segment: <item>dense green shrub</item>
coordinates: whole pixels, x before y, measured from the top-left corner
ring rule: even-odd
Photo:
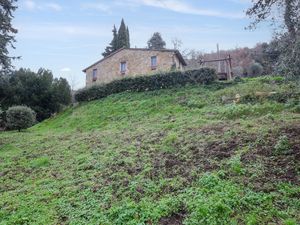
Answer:
[[[26,105],[35,111],[37,120],[40,121],[50,117],[51,115],[60,111],[65,106],[69,105],[71,102],[71,89],[66,79],[62,78],[54,78],[52,72],[48,70],[43,69],[39,69],[38,72],[34,72],[28,69],[24,69],[20,69],[15,71],[5,77],[0,77],[0,92],[1,106],[3,110],[5,110],[12,106],[17,105]]]
[[[6,124],[9,129],[21,131],[21,129],[25,129],[31,126],[35,123],[36,119],[36,113],[30,108],[26,106],[12,106],[14,107],[10,107],[6,112]]]
[[[208,68],[203,68],[199,70],[194,70],[182,72],[179,71],[161,74],[157,74],[150,76],[142,76],[127,78],[122,79],[113,81],[107,84],[97,85],[79,90],[75,95],[75,99],[80,102],[83,101],[89,101],[102,98],[112,94],[128,91],[137,92],[149,91],[174,87],[183,86],[187,84],[207,84],[211,83],[216,80],[217,76],[215,70]]]
[[[262,75],[263,71],[263,68],[261,64],[256,62],[256,63],[251,64],[249,67],[248,72],[250,76],[254,76],[254,77]]]
[[[4,112],[0,107],[0,129],[4,127]]]

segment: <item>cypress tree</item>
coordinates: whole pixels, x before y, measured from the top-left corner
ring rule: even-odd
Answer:
[[[122,19],[120,27],[118,31],[118,49],[125,47],[128,48],[130,47],[129,32],[129,31],[130,30],[126,29],[126,25],[125,24],[124,19]]]
[[[118,33],[116,28],[114,24],[114,26],[112,31],[113,33],[113,38],[109,45],[109,46],[106,47],[104,52],[101,54],[105,57],[109,55],[115,51],[123,47],[130,48],[130,41],[129,30],[128,26],[126,27],[124,20],[125,19],[122,19],[121,24],[119,28]]]
[[[112,52],[113,51],[117,50],[118,42],[118,35],[117,30],[114,24],[113,33],[113,39],[111,43],[110,44],[112,48]]]
[[[118,43],[117,45],[118,40],[118,36],[117,31],[115,25],[114,26],[112,31],[113,33],[113,38],[109,45],[109,47],[108,45],[105,49],[105,50],[106,51],[101,54],[105,57],[109,55],[113,52],[118,49]]]
[[[127,46],[125,47],[130,48],[130,37],[128,25],[126,29],[127,37]]]

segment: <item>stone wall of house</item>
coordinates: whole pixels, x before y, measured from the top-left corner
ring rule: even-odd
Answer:
[[[126,77],[132,77],[140,75],[150,75],[156,73],[170,71],[175,62],[177,70],[182,70],[183,68],[178,58],[174,52],[162,51],[157,51],[126,49],[124,49],[119,52],[93,66],[86,70],[86,86],[90,86],[94,84],[105,83],[111,82],[116,79],[120,79]],[[157,56],[157,65],[156,69],[151,68],[151,56]],[[126,62],[127,68],[125,74],[121,74],[120,67],[121,62]],[[93,82],[93,70],[97,68],[97,80]]]

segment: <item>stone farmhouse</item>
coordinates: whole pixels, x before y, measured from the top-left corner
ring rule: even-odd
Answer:
[[[108,56],[100,60],[83,70],[86,75],[86,87],[96,84],[108,83],[114,80],[119,79],[126,77],[132,77],[140,75],[149,75],[161,72],[167,72],[173,70],[182,70],[186,63],[179,51],[166,49],[159,50],[136,48],[121,48]]]

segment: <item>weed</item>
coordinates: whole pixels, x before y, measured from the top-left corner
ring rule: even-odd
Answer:
[[[34,160],[31,161],[31,165],[33,168],[37,168],[44,167],[48,165],[49,165],[50,161],[48,157],[42,157],[38,158]]]
[[[284,154],[289,152],[290,148],[290,144],[287,136],[285,135],[281,135],[283,136],[280,136],[275,146],[274,145],[274,150],[275,154]]]
[[[237,175],[241,175],[244,174],[245,170],[244,170],[241,162],[240,157],[241,156],[237,155],[236,156],[229,160],[229,163],[231,171]]]
[[[174,151],[174,147],[175,147],[177,140],[178,142],[178,137],[177,133],[171,133],[166,137],[165,137],[163,141],[163,145],[164,151],[169,152],[170,152]]]

